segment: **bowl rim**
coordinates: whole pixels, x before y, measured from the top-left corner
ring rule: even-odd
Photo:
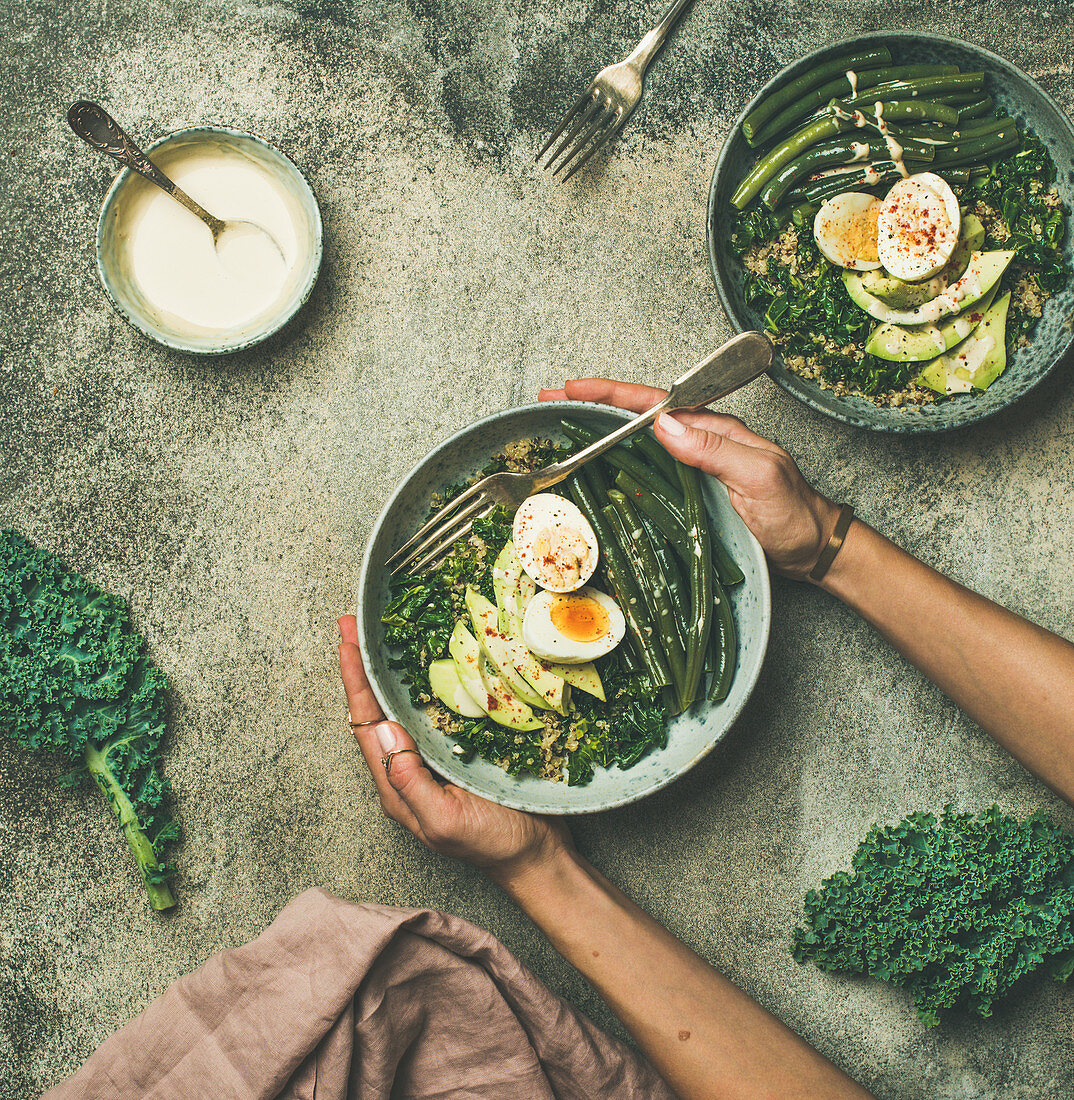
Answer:
[[[111,276],[103,262],[103,242],[106,220],[120,190],[135,172],[129,167],[123,168],[115,177],[103,197],[97,221],[95,236],[96,263],[99,279],[113,308],[132,327],[157,343],[173,350],[201,356],[225,355],[253,347],[273,336],[289,323],[308,300],[318,279],[323,258],[323,223],[318,200],[308,179],[292,158],[276,145],[257,134],[222,125],[196,124],[165,133],[143,148],[147,154],[185,137],[203,135],[218,135],[249,140],[270,150],[281,158],[290,169],[308,199],[312,218],[311,264],[308,278],[288,310],[277,317],[265,331],[214,347],[193,346],[181,340],[163,335],[151,329],[121,303],[113,291]]]
[[[951,45],[979,55],[995,69],[1008,69],[1031,86],[1053,112],[1074,147],[1074,122],[1056,100],[1019,66],[987,48],[957,37],[910,30],[884,30],[867,32],[823,45],[790,61],[768,80],[737,114],[719,151],[711,178],[706,211],[706,242],[710,271],[722,309],[734,329],[743,332],[721,275],[713,229],[715,219],[717,186],[726,167],[734,140],[740,136],[743,122],[754,107],[793,71],[833,53],[880,40],[901,39]],[[1074,331],[1047,367],[1031,380],[1025,389],[1011,400],[991,408],[966,406],[967,414],[955,423],[937,424],[908,416],[904,422],[876,422],[851,409],[827,407],[809,393],[791,384],[788,377],[799,378],[784,365],[778,348],[769,375],[785,392],[818,412],[854,427],[897,435],[928,434],[955,431],[980,423],[1018,404],[1044,381],[1070,353],[1074,343]],[[832,392],[834,401],[840,398]]]
[[[727,711],[726,725],[719,735],[707,741],[678,772],[655,778],[652,785],[640,791],[610,799],[598,806],[572,807],[536,807],[527,799],[493,794],[457,775],[443,776],[453,784],[478,796],[513,809],[556,816],[573,816],[589,813],[600,813],[639,801],[663,789],[689,772],[727,738],[754,692],[766,659],[771,630],[772,608],[770,574],[765,553],[754,535],[742,520],[742,529],[754,554],[761,563],[758,573],[757,595],[762,625],[757,638],[759,653],[745,690],[732,710]],[[363,665],[371,688],[386,718],[408,728],[408,722],[394,712],[378,681],[363,634],[366,607],[372,602],[372,553],[389,515],[398,499],[425,467],[449,448],[484,426],[512,414],[525,414],[554,407],[558,410],[607,413],[627,423],[634,415],[619,408],[598,403],[565,400],[553,402],[537,402],[501,409],[463,427],[422,456],[398,482],[381,509],[370,531],[363,554],[358,582],[357,619]],[[726,488],[715,478],[702,474],[724,492]],[[437,772],[436,762],[426,760],[426,766]]]

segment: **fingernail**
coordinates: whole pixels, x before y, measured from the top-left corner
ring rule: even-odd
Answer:
[[[677,437],[684,435],[687,430],[685,426],[671,415],[667,413],[661,413],[658,418],[657,425],[660,429],[670,436]]]
[[[375,728],[375,732],[382,751],[388,752],[395,748],[396,740],[395,732],[389,723],[384,722],[378,724]]]

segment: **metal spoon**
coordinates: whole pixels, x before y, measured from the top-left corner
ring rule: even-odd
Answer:
[[[163,173],[133,141],[101,106],[91,101],[78,101],[69,108],[67,119],[74,132],[94,148],[106,153],[123,165],[132,169],[159,187],[204,222],[211,232],[215,249],[226,267],[229,248],[239,237],[257,234],[267,238],[283,259],[283,250],[269,231],[256,223],[245,220],[224,220],[214,217]]]

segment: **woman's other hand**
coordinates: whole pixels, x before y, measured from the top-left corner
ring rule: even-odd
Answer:
[[[839,509],[806,482],[793,459],[781,448],[751,431],[736,417],[706,411],[660,414],[654,425],[655,436],[673,457],[718,478],[727,487],[732,505],[761,544],[775,570],[798,579],[806,578],[834,529]],[[596,378],[567,381],[563,389],[541,389],[539,400],[575,400],[604,403],[637,413],[650,409],[667,395],[665,391],[651,387]]]
[[[366,677],[358,644],[356,617],[347,614],[338,620],[341,637],[339,652],[341,673],[353,729],[376,786],[385,815],[407,828],[433,851],[475,864],[503,886],[539,868],[571,844],[569,832],[560,822],[502,807],[437,779],[425,765],[412,738],[400,725],[386,720]],[[392,758],[389,775],[382,761],[388,751],[410,749]]]

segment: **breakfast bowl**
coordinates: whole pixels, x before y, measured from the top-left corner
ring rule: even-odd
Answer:
[[[135,171],[125,168],[114,180],[103,201],[96,232],[97,267],[102,284],[117,312],[136,329],[166,347],[194,354],[218,355],[246,349],[269,338],[287,324],[309,298],[319,273],[322,256],[322,225],[318,203],[308,182],[290,158],[260,137],[225,127],[197,126],[167,134],[145,149],[153,163],[219,218],[257,221],[264,209],[273,255],[280,260],[279,278],[265,287],[254,287],[264,298],[250,298],[251,287],[237,286],[235,308],[227,310],[232,273],[221,267],[218,284],[205,283],[202,302],[193,302],[188,314],[160,294],[161,282],[181,267],[187,247],[214,260],[213,238],[207,226]],[[233,176],[232,193],[222,206],[204,196],[206,164]],[[147,239],[147,225],[159,232],[160,214],[171,217],[170,234]],[[247,211],[251,202],[258,202],[256,218]]]
[[[466,758],[459,754],[455,739],[436,728],[423,707],[414,705],[400,671],[392,666],[394,654],[385,643],[384,612],[390,601],[388,559],[420,526],[436,493],[478,474],[494,455],[510,443],[536,438],[567,442],[560,423],[564,416],[603,436],[621,425],[630,415],[610,407],[574,402],[532,404],[494,414],[463,429],[430,452],[403,479],[377,518],[365,551],[358,593],[358,629],[367,676],[386,715],[410,731],[428,765],[451,783],[500,804],[527,811],[559,815],[595,812],[631,803],[661,789],[698,763],[727,735],[756,685],[767,646],[771,613],[769,575],[763,550],[730,504],[725,488],[715,479],[703,478],[703,501],[719,535],[745,578],[729,590],[738,636],[733,678],[727,698],[715,704],[703,700],[670,721],[665,748],[654,747],[629,768],[597,766],[590,781],[575,786],[526,773],[514,775],[476,754]]]
[[[927,33],[902,32],[870,34],[828,45],[791,63],[767,83],[738,115],[719,154],[708,197],[707,240],[713,279],[723,308],[736,330],[766,329],[764,311],[746,303],[743,266],[730,245],[735,217],[730,198],[757,155],[743,135],[743,124],[748,115],[776,89],[833,58],[882,46],[890,51],[893,65],[920,64],[957,65],[962,72],[984,72],[986,91],[1020,129],[1034,131],[1050,155],[1056,169],[1055,187],[1068,212],[1074,204],[1074,128],[1062,109],[1027,74],[994,53],[967,42]],[[1006,370],[987,389],[918,406],[882,407],[855,393],[840,393],[790,370],[778,354],[769,372],[778,385],[805,404],[844,423],[873,430],[898,433],[927,433],[959,428],[983,420],[1012,404],[1039,384],[1067,354],[1073,341],[1069,320],[1074,311],[1074,278],[1047,301],[1026,346],[1017,347],[1008,357]],[[1069,231],[1060,252],[1068,267],[1074,259],[1074,247]]]

